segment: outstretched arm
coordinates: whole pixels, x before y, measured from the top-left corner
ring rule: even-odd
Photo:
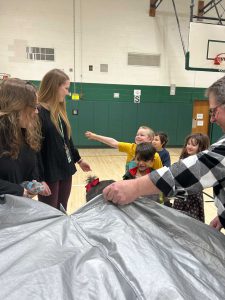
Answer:
[[[119,142],[116,140],[110,137],[103,136],[95,134],[95,133],[88,131],[86,131],[85,135],[88,139],[93,140],[95,140],[105,144],[109,146],[114,148],[118,148]]]

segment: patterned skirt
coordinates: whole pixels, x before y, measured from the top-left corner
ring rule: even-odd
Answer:
[[[204,206],[203,193],[201,192],[199,193],[191,195],[188,195],[187,198],[183,199],[175,198],[173,205],[173,209],[174,208],[181,211],[181,212],[186,214],[190,216],[203,222],[205,222]]]

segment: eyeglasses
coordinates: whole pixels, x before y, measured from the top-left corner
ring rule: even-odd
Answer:
[[[209,110],[209,116],[211,117],[215,117],[216,113],[217,113],[217,109],[221,106],[225,104],[220,104],[215,107],[210,109]]]

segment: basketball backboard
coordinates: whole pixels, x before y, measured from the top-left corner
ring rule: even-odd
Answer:
[[[202,71],[217,72],[225,72],[225,26],[218,25],[212,24],[198,23],[190,22],[189,42],[189,46],[188,51],[186,54],[186,62],[185,69],[188,70]]]

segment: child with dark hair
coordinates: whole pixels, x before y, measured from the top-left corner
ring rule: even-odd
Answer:
[[[191,134],[186,137],[184,146],[181,153],[180,158],[181,159],[183,159],[191,155],[193,155],[208,149],[210,143],[208,135],[207,135],[200,133],[194,133],[196,134]]]
[[[177,197],[174,201],[173,208],[174,208],[183,212],[194,218],[199,220],[203,222],[205,221],[203,193],[201,192],[200,192],[196,194],[189,195],[182,199]],[[200,152],[208,149],[209,145],[209,137],[206,135],[201,133],[197,133],[195,134],[190,134],[190,135],[186,137],[184,146],[181,153],[180,158],[181,159],[187,158],[189,156],[194,155]]]
[[[169,152],[165,149],[166,145],[168,142],[168,137],[166,133],[162,132],[156,132],[154,138],[152,142],[153,145],[156,149],[161,159],[163,166],[171,167],[171,161]]]
[[[129,169],[123,177],[124,180],[131,179],[132,179],[143,176],[150,173],[153,170],[152,165],[153,167],[154,156],[156,152],[156,150],[151,143],[142,143],[137,145],[135,152],[135,161],[137,165],[137,166],[131,169]]]
[[[100,181],[98,180],[100,179],[95,176],[89,176],[86,181],[87,185],[85,186],[86,190],[86,201],[88,202],[95,197],[101,194],[102,194],[103,189],[114,182],[116,181],[112,180],[106,180]]]

